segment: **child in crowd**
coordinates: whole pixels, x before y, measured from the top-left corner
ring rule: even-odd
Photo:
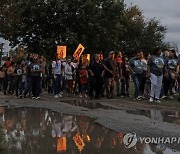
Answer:
[[[84,96],[82,97],[87,97],[86,92],[87,92],[88,78],[88,72],[85,65],[83,65],[80,70],[79,74],[81,85],[81,94],[83,94],[79,96],[81,97]]]
[[[68,58],[67,61],[67,63],[65,67],[65,77],[67,85],[68,93],[67,95],[70,96],[72,95],[73,87],[74,72],[75,69],[74,68],[71,64],[71,58]]]

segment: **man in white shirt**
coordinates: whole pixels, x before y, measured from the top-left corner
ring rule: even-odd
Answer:
[[[60,59],[59,61],[57,56],[56,55],[56,60],[52,62],[52,69],[54,77],[54,97],[57,98],[62,97],[61,93],[60,95],[61,87],[61,81],[62,69],[62,65]]]

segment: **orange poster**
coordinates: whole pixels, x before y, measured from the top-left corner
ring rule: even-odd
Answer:
[[[79,44],[76,50],[73,55],[73,56],[75,59],[79,59],[85,48],[83,45]]]
[[[57,144],[57,152],[65,152],[67,149],[67,142],[66,137],[60,137],[59,139],[58,137]]]
[[[75,143],[78,148],[78,149],[80,152],[84,149],[85,145],[85,144],[82,138],[78,132],[73,138],[73,139]]]
[[[66,51],[67,47],[65,46],[57,46],[57,50],[58,58],[61,59],[66,57]]]

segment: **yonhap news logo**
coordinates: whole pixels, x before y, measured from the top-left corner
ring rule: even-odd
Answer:
[[[148,144],[180,144],[180,137],[140,137],[138,138],[136,134],[137,133],[132,132],[134,133],[126,133],[128,134],[124,135],[123,140],[123,142],[126,148],[128,148],[128,149],[136,145],[137,143],[138,142]]]
[[[126,134],[123,138],[123,142],[126,148],[130,148],[136,145],[137,141],[138,141],[137,138],[136,133],[130,133]]]

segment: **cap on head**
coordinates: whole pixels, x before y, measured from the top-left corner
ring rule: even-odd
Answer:
[[[115,54],[115,52],[114,51],[110,51],[109,54],[110,55]]]

